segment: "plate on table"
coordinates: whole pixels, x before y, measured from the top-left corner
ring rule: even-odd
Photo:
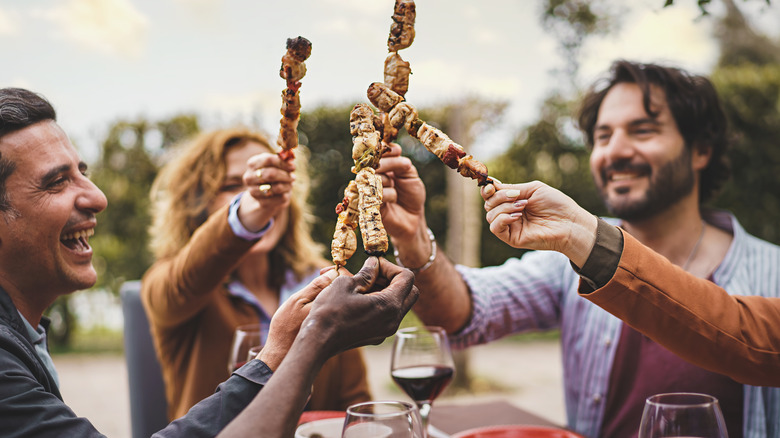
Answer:
[[[501,425],[497,426],[490,426],[471,429],[454,434],[450,438],[584,438],[580,435],[563,429],[549,427],[520,425]]]
[[[315,411],[306,411],[302,413],[298,423],[300,425],[309,422],[319,420],[335,418],[339,418],[344,419],[346,415],[346,411],[326,410],[317,410]]]
[[[341,438],[342,431],[344,423],[343,415],[341,418],[330,418],[311,421],[302,424],[296,429],[295,438]]]

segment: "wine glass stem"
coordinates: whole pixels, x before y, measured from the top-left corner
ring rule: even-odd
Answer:
[[[429,434],[428,428],[429,424],[429,416],[431,409],[431,403],[427,402],[418,403],[418,407],[420,414],[424,434],[424,438],[428,438]]]

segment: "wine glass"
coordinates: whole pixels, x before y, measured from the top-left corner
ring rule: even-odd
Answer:
[[[371,401],[352,405],[347,408],[342,434],[342,438],[424,438],[422,423],[419,413],[416,407],[410,403],[398,401]]]
[[[717,399],[709,395],[693,393],[669,393],[655,395],[647,398],[642,417],[638,437],[643,438],[678,437],[727,438],[727,432],[724,419]]]
[[[249,348],[247,356],[247,362],[251,361],[251,360],[255,359],[262,349],[262,345],[256,345]]]
[[[446,332],[440,327],[431,326],[403,328],[396,333],[392,352],[391,367],[391,375],[396,384],[407,393],[418,406],[424,430],[426,435],[447,435],[428,424],[432,403],[450,383],[454,374],[454,364]]]
[[[228,372],[231,373],[246,364],[248,353],[250,348],[262,344],[261,331],[260,324],[241,325],[235,329],[231,347],[228,365]]]

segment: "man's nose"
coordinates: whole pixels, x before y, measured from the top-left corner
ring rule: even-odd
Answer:
[[[619,129],[614,131],[607,146],[607,154],[613,161],[631,157],[635,151],[629,135],[623,130]]]
[[[83,189],[77,200],[77,207],[86,210],[97,213],[103,210],[107,207],[107,199],[104,193],[89,179],[85,178],[84,188]]]

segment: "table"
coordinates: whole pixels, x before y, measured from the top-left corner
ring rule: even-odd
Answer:
[[[498,400],[468,404],[456,404],[436,403],[431,412],[430,421],[432,425],[448,434],[452,434],[474,428],[488,426],[518,424],[561,428],[563,427],[544,418],[524,410],[506,401]],[[309,411],[302,414],[300,423],[329,418],[343,418],[346,413],[342,411]]]
[[[435,403],[431,411],[430,420],[431,424],[448,434],[452,434],[473,428],[493,425],[522,424],[553,427],[562,427],[561,425],[555,424],[548,420],[521,409],[506,401],[490,401],[466,405],[458,404]]]

